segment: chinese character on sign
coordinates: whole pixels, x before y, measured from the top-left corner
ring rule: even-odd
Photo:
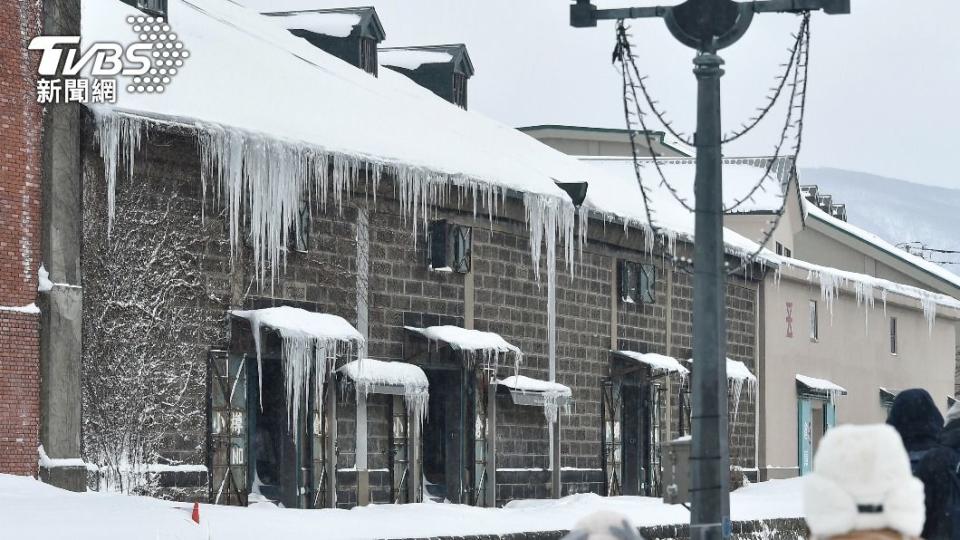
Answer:
[[[114,79],[94,79],[91,100],[94,103],[116,103],[116,85],[117,81]]]
[[[41,104],[48,103],[56,103],[60,101],[62,86],[62,81],[58,79],[38,79],[37,84],[37,102]]]
[[[89,98],[89,80],[85,79],[67,79],[64,81],[65,97],[65,101],[68,103],[72,102],[81,103],[86,103]]]

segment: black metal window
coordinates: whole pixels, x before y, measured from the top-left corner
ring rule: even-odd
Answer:
[[[311,215],[309,205],[306,201],[302,201],[299,208],[296,222],[294,224],[294,229],[291,234],[291,246],[294,251],[302,253],[306,253],[310,248],[311,222]]]
[[[622,260],[619,262],[620,300],[625,303],[631,303],[654,304],[656,300],[655,294],[656,276],[656,267],[651,264],[644,264],[632,261]]]
[[[371,38],[367,38],[361,37],[359,40],[359,67],[370,74],[377,75],[378,71],[378,66],[376,42]]]
[[[455,73],[453,76],[453,103],[465,109],[467,108],[467,79],[466,75],[459,73]]]
[[[208,357],[208,454],[210,477],[210,500],[216,504],[246,506],[248,484],[247,448],[247,402],[246,398],[247,376],[243,355],[228,354],[224,351],[210,351]]]
[[[428,244],[427,248],[429,268],[434,271],[447,272],[466,273],[471,270],[472,254],[472,229],[468,226],[451,223],[445,220],[437,220],[430,224],[428,232]]]
[[[167,13],[167,0],[121,0],[125,3],[139,9],[144,12],[150,15],[166,17]]]
[[[890,331],[889,335],[890,343],[890,353],[895,355],[898,354],[898,348],[897,325],[897,317],[890,317]]]

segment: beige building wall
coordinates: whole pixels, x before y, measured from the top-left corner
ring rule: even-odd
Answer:
[[[778,242],[791,251],[793,256],[797,256],[795,242],[796,235],[803,230],[802,210],[799,204],[796,183],[791,181],[784,214],[765,247],[773,252]],[[729,214],[724,217],[724,226],[751,240],[758,242],[762,240],[765,234],[771,227],[771,221],[775,219],[775,215],[767,213],[751,213],[747,214]]]
[[[883,422],[887,415],[880,402],[880,387],[895,390],[917,387],[926,388],[945,412],[948,397],[954,394],[955,340],[956,321],[941,312],[931,332],[917,300],[890,295],[885,310],[878,291],[874,307],[858,305],[852,290],[845,290],[830,304],[821,298],[819,282],[807,282],[806,272],[785,270],[778,283],[772,272],[763,283],[764,340],[760,372],[763,407],[760,422],[761,451],[760,464],[762,479],[788,477],[798,475],[798,397],[795,378],[798,374],[829,380],[845,388],[849,393],[836,401],[837,424]],[[817,301],[819,316],[818,339],[810,338],[809,301]],[[889,327],[891,317],[897,317],[898,353],[891,355]],[[787,321],[787,303],[792,304],[792,322]],[[792,325],[792,337],[788,336],[788,325]]]

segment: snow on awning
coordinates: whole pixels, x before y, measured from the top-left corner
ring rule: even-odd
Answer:
[[[448,326],[434,326],[423,328],[405,326],[406,330],[419,335],[431,342],[438,343],[445,343],[455,350],[464,353],[471,362],[478,356],[487,361],[499,354],[504,354],[513,357],[516,362],[522,358],[522,353],[519,348],[511,344],[497,333],[466,329],[461,327],[446,325]]]
[[[291,426],[298,425],[301,405],[309,393],[312,374],[321,379],[326,376],[328,364],[333,363],[340,354],[353,353],[364,340],[361,334],[343,318],[335,315],[311,312],[288,306],[250,310],[230,310],[229,315],[249,321],[255,342],[258,365],[258,375],[262,398],[262,377],[261,334],[263,327],[275,330],[280,336],[282,344],[281,352],[284,369],[285,387],[287,391],[288,415]]]
[[[349,362],[339,369],[355,386],[358,392],[364,394],[374,393],[404,396],[408,412],[413,417],[421,420],[425,417],[427,404],[429,397],[429,382],[423,370],[418,366],[404,362],[392,362],[366,358]]]
[[[675,358],[656,353],[639,353],[634,351],[622,350],[618,350],[613,353],[618,356],[642,363],[648,365],[654,370],[669,373],[677,373],[683,376],[689,375],[689,370],[685,367]]]
[[[841,386],[825,379],[818,378],[797,374],[796,379],[797,387],[799,392],[807,394],[820,395],[826,395],[832,402],[840,396],[847,394],[847,390]]]
[[[559,407],[568,408],[572,398],[572,392],[570,388],[559,383],[541,380],[519,375],[514,375],[498,381],[498,384],[508,388],[514,403],[520,405],[526,405],[543,406],[546,419],[551,423],[556,421]]]

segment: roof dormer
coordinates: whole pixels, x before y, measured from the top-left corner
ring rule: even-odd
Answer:
[[[378,67],[377,45],[385,39],[385,33],[375,9],[371,7],[354,7],[350,8],[323,9],[279,12],[268,12],[262,14],[274,18],[291,33],[306,40],[316,47],[376,76]]]
[[[474,67],[464,44],[448,44],[443,45],[399,47],[379,49],[381,64],[408,77],[420,85],[441,97],[465,109],[467,108],[467,82],[474,73]]]

